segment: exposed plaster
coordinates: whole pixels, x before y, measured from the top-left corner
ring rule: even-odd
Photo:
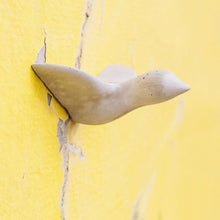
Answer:
[[[63,183],[61,191],[60,207],[62,216],[62,220],[65,220],[67,215],[65,207],[66,192],[67,190],[69,175],[69,150],[77,154],[84,160],[84,156],[82,152],[81,148],[76,148],[75,145],[74,145],[69,142],[68,135],[68,129],[71,123],[73,123],[70,119],[69,117],[64,123],[61,119],[59,119],[58,124],[57,137],[59,138],[60,146],[60,152],[62,149],[62,160],[64,176],[63,177]],[[87,0],[86,5],[86,7],[84,13],[84,20],[82,24],[81,31],[81,37],[75,64],[76,69],[81,67],[81,62],[83,51],[84,34],[87,23],[91,13],[91,10],[93,2],[92,0]]]
[[[66,145],[70,151],[79,155],[81,159],[84,159],[84,154],[83,156],[82,149],[80,147],[76,148],[74,144],[70,143],[68,136],[68,131],[71,124],[72,122],[69,117],[67,120],[63,122],[63,120],[59,119],[57,126],[57,136],[59,140],[60,144],[59,152],[60,151],[61,151],[63,146],[65,146]]]
[[[74,153],[78,154],[82,160],[83,158],[84,160],[84,156],[82,152],[81,148],[76,148],[74,144],[72,144],[69,142],[68,133],[69,126],[70,126],[72,122],[69,117],[66,121],[59,119],[57,127],[57,136],[59,140],[60,144],[60,148],[59,151],[63,150],[62,151],[62,162],[64,175],[63,173],[63,183],[61,191],[60,206],[61,211],[62,215],[62,220],[65,220],[65,215],[66,217],[65,210],[65,197],[68,183],[69,175],[69,150]]]
[[[41,63],[46,63],[46,40],[47,36],[45,31],[44,44],[42,48],[41,48],[37,56],[37,58],[35,62],[36,64]]]
[[[50,106],[52,98],[52,97],[48,92],[47,94],[47,98],[48,106]]]
[[[69,151],[79,155],[81,159],[85,158],[80,147],[76,148],[74,144],[69,143],[68,133],[68,129],[72,122],[68,116],[68,120],[64,121],[59,118],[59,120],[57,126],[57,136],[59,140],[60,144],[59,152],[60,151],[62,150],[62,159],[63,173],[64,171],[63,178],[63,182],[61,192],[60,204],[60,208],[62,216],[62,220],[66,220],[65,215],[66,217],[65,210],[65,198],[69,175]],[[45,29],[45,27],[43,27],[44,32],[45,34],[43,47],[41,48],[37,56],[35,63],[40,63],[38,64],[46,63],[46,52],[47,46],[46,48],[47,33]],[[51,105],[52,96],[48,92],[47,95],[47,101],[49,108]],[[82,56],[81,55],[77,58],[76,62],[76,66],[80,66],[80,60]],[[82,43],[80,43],[80,50],[82,53]],[[56,110],[54,109],[55,112],[58,117]],[[83,25],[83,28],[85,28],[85,25]],[[85,14],[87,13],[89,12],[85,12]],[[83,41],[83,39],[80,40]]]
[[[61,152],[62,146],[63,146],[65,141],[64,142],[65,134],[64,136],[65,130],[68,128],[65,128],[67,123],[65,122],[62,121],[64,120],[59,119],[57,126],[57,136],[59,140],[60,144],[59,152],[60,150]]]
[[[60,206],[60,208],[62,216],[62,220],[64,220],[66,219],[65,210],[65,206],[64,208],[65,202],[65,198],[68,181],[69,175],[69,150],[66,144],[63,147],[62,153],[62,157],[63,173],[64,171],[63,178],[63,183],[61,191]]]
[[[82,24],[81,31],[81,35],[80,44],[78,50],[77,56],[76,58],[75,67],[80,69],[81,65],[81,59],[83,54],[83,50],[84,36],[86,26],[88,22],[89,16],[90,18],[92,8],[93,0],[87,0],[86,5],[85,11],[84,14],[84,20]]]
[[[40,64],[44,63],[42,64],[46,63],[46,58],[47,42],[47,33],[45,27],[46,26],[43,26],[44,36],[45,34],[44,40],[44,44],[42,48],[40,50],[37,56],[37,58],[35,62],[36,64]],[[51,103],[52,98],[52,94],[51,96],[48,92],[47,95],[47,101],[49,108]],[[55,110],[56,116],[57,114]]]

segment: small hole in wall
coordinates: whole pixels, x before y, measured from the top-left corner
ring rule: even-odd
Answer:
[[[50,106],[52,98],[52,97],[48,92],[47,94],[47,98],[48,106]]]

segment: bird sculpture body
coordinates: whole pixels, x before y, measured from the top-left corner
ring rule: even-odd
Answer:
[[[145,73],[138,76],[134,70],[126,66],[118,65],[110,65],[96,77],[93,76],[79,69],[60,65],[50,64],[33,64],[32,67],[34,71],[52,93],[68,112],[72,120],[72,121],[84,124],[89,124],[94,125],[108,123],[137,108],[147,105],[154,104],[166,101],[190,89],[190,87],[179,79],[171,72],[167,70],[156,70]]]

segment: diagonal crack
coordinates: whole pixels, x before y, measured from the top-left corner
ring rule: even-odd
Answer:
[[[62,148],[62,156],[64,176],[63,177],[63,183],[61,191],[60,206],[62,216],[62,220],[66,220],[66,211],[65,207],[66,193],[68,184],[69,174],[69,150],[77,154],[84,160],[84,156],[82,152],[81,148],[77,148],[72,144],[69,142],[68,135],[68,128],[71,122],[70,118],[69,118],[64,122],[60,119],[59,118],[58,126],[58,130],[57,135],[59,139],[60,143],[60,151]],[[84,20],[82,24],[81,31],[81,37],[75,64],[76,69],[81,67],[81,63],[83,51],[84,35],[87,23],[90,16],[93,2],[92,0],[87,0],[86,5],[86,7],[84,13]]]
[[[65,220],[65,210],[64,208],[66,191],[68,182],[69,174],[69,158],[68,139],[67,140],[68,133],[68,125],[70,121],[69,117],[64,123],[60,118],[58,122],[58,126],[57,137],[59,138],[60,144],[60,150],[62,149],[62,154],[63,172],[64,172],[63,177],[63,183],[61,191],[60,207],[62,216],[62,220]],[[61,148],[63,147],[63,149]]]
[[[59,140],[60,144],[60,152],[62,149],[62,157],[63,173],[64,171],[63,178],[63,183],[61,191],[60,206],[62,216],[62,220],[64,220],[66,219],[65,208],[65,198],[68,184],[69,174],[69,150],[74,153],[78,154],[81,158],[82,159],[84,159],[84,156],[80,147],[78,148],[74,147],[76,146],[72,144],[69,142],[68,134],[68,130],[72,122],[70,118],[69,118],[65,121],[59,119],[57,127],[57,136]]]

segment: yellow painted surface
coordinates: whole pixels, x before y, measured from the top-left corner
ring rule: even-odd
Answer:
[[[96,126],[81,125],[77,130],[70,131],[70,141],[83,149],[85,160],[70,152],[69,157],[69,176],[64,206],[65,218],[72,220],[140,220],[144,219],[157,220],[220,220],[220,214],[220,159],[220,113],[219,64],[220,56],[219,1],[159,0],[155,1],[145,0],[93,0],[91,11],[84,32],[81,62],[81,69],[96,75],[109,64],[124,64],[133,68],[140,74],[149,70],[162,68],[169,69],[190,85],[192,90],[180,97],[159,105],[145,107],[134,111],[110,124]],[[59,205],[63,181],[62,156],[59,152],[59,142],[56,136],[59,117],[64,120],[68,117],[61,106],[53,98],[50,108],[47,103],[47,89],[34,74],[30,67],[35,61],[38,52],[43,45],[44,36],[46,39],[46,62],[74,66],[80,43],[80,35],[85,13],[86,1],[68,0],[14,1],[2,0],[0,6],[0,101],[0,114],[1,118],[0,129],[0,219],[62,219]]]

